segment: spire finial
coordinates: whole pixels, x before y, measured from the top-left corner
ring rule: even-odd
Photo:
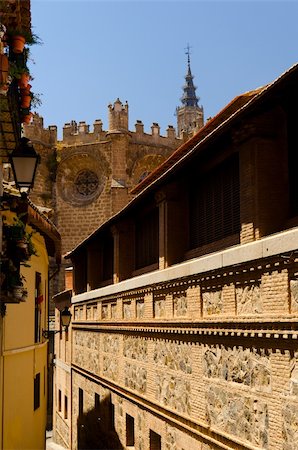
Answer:
[[[186,49],[185,47],[185,51],[186,50],[185,54],[187,55],[188,59],[188,67],[190,67],[190,51],[191,47],[188,42]]]

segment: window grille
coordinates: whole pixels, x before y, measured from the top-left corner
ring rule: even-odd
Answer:
[[[224,238],[240,231],[240,203],[239,180],[239,159],[238,154],[233,156],[208,173],[199,176],[199,180],[192,184],[190,192],[189,212],[190,214],[190,249],[199,247]]]
[[[159,211],[157,207],[148,213],[136,219],[135,233],[136,249],[136,269],[142,268],[158,262],[159,244]]]

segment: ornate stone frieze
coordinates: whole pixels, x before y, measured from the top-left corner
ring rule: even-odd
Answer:
[[[206,417],[209,424],[228,434],[233,435],[246,440],[253,444],[262,448],[269,448],[268,445],[269,438],[268,433],[268,427],[269,421],[267,404],[263,401],[259,399],[237,394],[226,390],[219,386],[209,386],[206,395]]]
[[[133,318],[132,303],[131,301],[127,301],[123,302],[123,318],[126,319],[131,319]]]
[[[147,341],[143,338],[138,337],[124,336],[123,341],[123,355],[128,358],[139,360],[145,362],[147,359],[148,349],[148,345]]]
[[[129,388],[137,391],[141,393],[145,393],[146,392],[147,384],[147,373],[146,369],[135,364],[127,363],[126,361],[124,369],[125,381],[125,386]]]
[[[118,361],[112,356],[104,355],[103,358],[103,376],[104,376],[118,382]]]
[[[187,300],[186,293],[180,293],[178,294],[174,294],[173,297],[173,307],[174,317],[185,317],[187,314]]]
[[[253,314],[258,314],[262,313],[262,301],[260,284],[259,283],[255,284],[248,284],[244,286],[240,286],[236,288],[237,313],[238,315]]]
[[[263,350],[252,348],[235,347],[231,348],[222,345],[218,346],[207,346],[204,352],[203,361],[204,375],[209,378],[217,378],[229,382],[242,384],[258,390],[266,391],[270,391],[271,387],[271,367],[269,355],[266,355]]]
[[[282,427],[283,445],[282,450],[298,450],[298,407],[297,403],[293,403],[285,402],[282,412],[282,421],[283,419]]]
[[[158,296],[155,300],[154,298],[154,317],[157,318],[161,318],[165,317],[166,313],[165,308],[165,297],[163,296],[159,297]]]
[[[156,373],[156,399],[160,404],[175,410],[182,413],[190,415],[191,413],[190,396],[191,392],[190,381],[187,381],[180,377],[166,375],[161,373]]]
[[[290,394],[298,397],[298,352],[295,352],[294,356],[291,360],[290,365]]]
[[[144,318],[145,310],[145,305],[144,300],[137,300],[136,303],[136,312],[137,318]]]
[[[102,337],[102,347],[104,352],[110,353],[116,355],[114,354],[118,354],[119,350],[119,337],[114,335],[112,335],[104,334]]]
[[[211,290],[206,290],[202,291],[203,311],[204,316],[214,315],[215,314],[219,314],[223,312],[222,289],[214,290],[209,289]]]
[[[177,342],[157,341],[154,346],[153,358],[155,363],[160,366],[164,366],[173,370],[177,371],[181,371],[188,374],[192,373],[191,348],[189,344],[181,342]]]
[[[91,332],[74,330],[73,344],[73,363],[89,371],[93,371],[95,373],[99,373],[99,359],[98,354],[100,346],[100,338],[99,334]]]
[[[293,313],[297,313],[298,311],[298,279],[291,279],[290,281],[290,285],[291,303],[291,312]]]

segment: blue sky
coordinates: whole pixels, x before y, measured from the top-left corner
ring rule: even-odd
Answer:
[[[84,120],[92,126],[95,119],[103,119],[104,130],[108,128],[107,106],[119,97],[122,102],[128,101],[130,130],[134,130],[136,119],[143,120],[145,132],[150,132],[151,122],[158,122],[164,135],[168,124],[176,125],[175,109],[180,103],[186,68],[185,48],[189,42],[191,49],[191,66],[200,102],[204,106],[205,119],[214,115],[238,94],[256,88],[273,80],[297,61],[298,47],[298,3],[294,1],[212,1],[129,1],[31,0],[33,31],[43,40],[43,45],[30,48],[35,63],[30,66],[33,76],[32,91],[41,94],[42,104],[36,111],[44,117],[45,126],[57,125],[60,137],[64,123],[74,120],[78,122]]]

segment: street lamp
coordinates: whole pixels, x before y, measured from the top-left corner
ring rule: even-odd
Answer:
[[[33,187],[37,166],[40,161],[40,156],[36,152],[33,146],[31,141],[26,137],[22,137],[20,141],[20,145],[16,147],[10,155],[9,159],[13,172],[16,185],[21,192],[28,193],[31,187]]]
[[[66,306],[62,312],[60,312],[60,321],[61,325],[64,329],[65,330],[58,329],[60,330],[44,330],[43,329],[42,334],[47,340],[49,337],[50,333],[57,334],[55,333],[59,333],[63,331],[67,332],[70,324],[71,318],[72,317],[71,313],[67,307]]]

